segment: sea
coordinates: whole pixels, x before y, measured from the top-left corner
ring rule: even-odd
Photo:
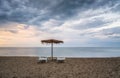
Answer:
[[[107,58],[112,57],[120,57],[120,47],[54,47],[53,52],[54,57],[67,57],[86,58],[86,57],[89,58],[97,58],[101,57],[99,58],[103,57]],[[49,47],[0,47],[0,56],[31,56],[46,57],[50,57],[51,55],[51,48]]]

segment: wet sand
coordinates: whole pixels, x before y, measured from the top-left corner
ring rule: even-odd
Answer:
[[[6,57],[0,56],[0,78],[120,78],[120,58],[67,58],[65,61],[65,63],[50,62],[48,63],[38,63],[38,57],[19,57]]]

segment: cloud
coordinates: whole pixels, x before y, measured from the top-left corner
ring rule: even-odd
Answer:
[[[79,15],[82,15],[82,18],[81,18],[78,16],[75,17],[75,16],[71,19],[70,20],[66,20],[62,25],[55,27],[54,27],[50,30],[55,31],[60,31],[55,33],[57,33],[57,34],[61,33],[62,34],[64,34],[64,39],[70,42],[72,42],[72,41],[76,43],[78,42],[82,43],[83,42],[85,44],[89,45],[89,40],[90,42],[92,38],[94,40],[98,39],[98,43],[102,41],[103,40],[105,40],[107,43],[108,38],[110,41],[109,43],[115,40],[119,41],[119,35],[118,31],[120,31],[120,22],[119,24],[120,20],[119,21],[120,16],[118,12],[117,13],[112,11],[113,7],[114,9],[116,5],[115,6],[104,9],[100,9],[102,8],[95,10],[91,10],[91,14],[89,17],[89,13],[85,14],[83,14],[87,11],[82,11],[84,12]],[[98,11],[98,14],[95,13]],[[60,36],[62,37],[60,34],[59,36],[60,38]],[[116,30],[117,28],[117,32]],[[111,36],[110,34],[111,32]],[[103,45],[105,45],[104,43]]]
[[[6,44],[12,44],[10,45],[20,44],[17,46],[25,46],[23,45],[30,46],[37,46],[41,45],[39,43],[40,39],[55,38],[56,38],[66,41],[65,45],[68,45],[73,44],[78,46],[85,45],[94,46],[94,44],[99,44],[99,42],[106,41],[106,45],[107,43],[108,45],[107,40],[110,40],[109,43],[116,40],[119,42],[120,34],[119,30],[120,26],[120,10],[119,12],[120,5],[119,0],[111,1],[113,0],[106,0],[108,1],[102,0],[53,0],[54,1],[46,0],[35,0],[37,1],[29,0],[22,0],[24,1],[18,0],[11,0],[13,1],[7,0],[1,0],[0,3],[0,39],[2,44],[6,42]],[[94,40],[96,40],[96,43],[94,43]]]
[[[30,26],[28,27],[30,28],[25,29],[27,28],[23,26],[27,26],[23,24],[18,24],[20,23],[16,24],[15,24],[16,25],[9,28],[9,24],[7,28],[1,28],[0,33],[0,41],[1,39],[0,45],[3,46],[3,42],[5,46],[9,46],[9,45],[13,46],[17,45],[15,46],[27,46],[25,45],[30,46],[32,46],[32,43],[34,45],[35,44],[39,44],[39,41],[41,40],[38,40],[42,38],[43,37],[37,36],[39,37],[35,36],[33,36],[37,33],[41,33],[41,35],[42,36],[42,33],[45,33],[41,31],[36,31],[37,29],[33,26],[34,27]],[[11,23],[13,26],[14,24],[15,23]]]
[[[1,9],[0,7],[0,20],[5,22],[9,21],[21,23],[27,24],[40,25],[41,25],[41,22],[50,20],[51,19],[55,19],[64,20],[69,18],[69,19],[74,16],[79,12],[79,13],[83,11],[86,11],[90,9],[97,9],[102,7],[105,6],[111,7],[115,5],[119,0],[114,1],[114,2],[110,0],[106,1],[102,0],[98,1],[94,0],[75,0],[77,1],[71,0],[58,0],[60,1],[56,0],[51,1],[47,0],[35,0],[37,1],[29,0],[22,1],[20,0],[11,0],[13,1],[6,0],[2,0],[0,5]]]

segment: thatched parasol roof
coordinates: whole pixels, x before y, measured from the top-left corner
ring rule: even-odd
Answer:
[[[41,40],[41,43],[56,43],[54,44],[65,43],[63,41],[54,39],[50,39],[46,40]]]

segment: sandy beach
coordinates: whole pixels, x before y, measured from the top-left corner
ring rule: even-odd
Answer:
[[[22,57],[21,56],[11,57],[5,56],[7,57],[0,56],[0,78],[120,78],[120,58],[67,58],[65,61],[65,63],[50,62],[48,63],[38,63],[38,57],[30,57],[26,56]]]

